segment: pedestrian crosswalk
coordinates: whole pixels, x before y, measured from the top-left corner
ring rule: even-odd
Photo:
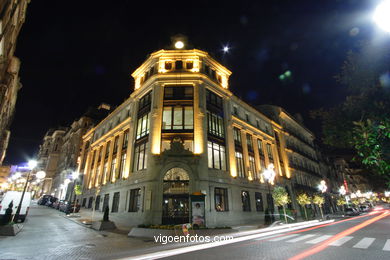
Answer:
[[[375,248],[379,247],[384,251],[390,251],[390,239],[380,239],[369,237],[363,237],[365,238],[349,236],[344,236],[337,240],[330,242],[329,246],[339,247],[347,244],[353,248],[360,249],[369,249],[375,242],[376,244]],[[267,241],[276,242],[280,241],[288,243],[295,243],[299,242],[307,244],[311,244],[314,245],[322,242],[334,236],[332,235],[324,234],[320,234],[298,234],[280,235],[272,238]],[[260,238],[256,240],[264,240]]]

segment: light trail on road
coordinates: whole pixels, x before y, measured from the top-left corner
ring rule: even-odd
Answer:
[[[299,260],[318,253],[322,251],[327,248],[330,244],[359,230],[379,220],[388,216],[389,216],[390,212],[389,211],[385,211],[380,215],[367,220],[357,225],[343,231],[333,236],[327,240],[326,240],[320,244],[313,247],[293,257],[289,258],[289,260]]]
[[[313,230],[320,228],[337,224],[344,222],[345,222],[358,219],[361,218],[367,217],[370,215],[378,214],[381,212],[377,211],[375,212],[371,212],[370,214],[361,216],[358,216],[342,220],[315,226],[303,229],[298,229],[300,230],[288,232],[277,236],[273,236],[272,239],[278,238],[279,237],[283,237],[292,234],[300,233],[308,231]],[[264,238],[264,239],[251,242],[243,244],[238,245],[239,247],[246,246],[254,244],[258,244],[260,242],[266,241],[270,239],[271,238]]]

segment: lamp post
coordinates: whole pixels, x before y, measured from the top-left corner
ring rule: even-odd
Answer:
[[[72,173],[73,185],[73,189],[71,191],[70,200],[72,199],[73,193],[75,189],[76,185],[76,181],[77,181],[79,176],[79,172],[75,171],[73,172]],[[75,196],[73,201],[74,205],[73,209],[73,213],[75,213],[76,207],[76,196]],[[75,195],[77,195],[76,193]]]
[[[342,185],[341,187],[340,185],[339,192],[342,196],[344,196],[346,203],[347,207],[348,205],[348,200],[346,195],[345,197],[346,193],[346,190],[344,185]]]
[[[262,174],[263,174],[265,180],[266,180],[268,188],[268,193],[269,197],[268,198],[268,209],[270,209],[272,213],[271,215],[272,223],[274,220],[274,210],[273,201],[270,188],[270,184],[273,184],[276,174],[274,170],[274,165],[271,163],[270,163],[267,168],[268,169],[264,170]]]
[[[31,160],[28,162],[28,166],[30,170],[27,175],[26,180],[21,197],[18,207],[13,219],[14,219],[17,221],[19,217],[22,204],[27,187],[30,181],[30,175],[31,175],[33,170],[37,165],[37,161],[33,160]],[[38,179],[41,179],[45,177],[46,175],[47,174],[43,171],[39,171],[35,174]]]

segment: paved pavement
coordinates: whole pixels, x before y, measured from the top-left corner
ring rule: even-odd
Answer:
[[[115,259],[126,256],[140,254],[149,250],[157,250],[156,243],[139,239],[128,238],[126,234],[107,232],[100,232],[82,226],[64,217],[64,213],[58,211],[44,206],[33,205],[30,210],[28,217],[21,232],[14,237],[8,237],[0,236],[0,259],[103,259]]]
[[[345,260],[368,259],[390,259],[390,215],[364,227],[362,225],[379,215],[366,215],[322,227],[310,228],[294,232],[287,232],[281,235],[277,235],[264,238],[254,239],[243,242],[177,255],[166,259],[206,259],[212,256],[214,260],[221,259],[225,260],[232,259],[288,259],[298,255],[304,252],[308,253],[310,249],[316,248],[319,252],[315,252],[311,255],[308,254],[306,259],[335,260],[341,259]],[[335,236],[349,229],[351,233],[344,236]],[[329,245],[325,245],[329,239],[333,239]]]

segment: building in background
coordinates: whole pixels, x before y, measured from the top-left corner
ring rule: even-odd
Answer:
[[[77,171],[79,160],[82,138],[86,133],[90,129],[97,123],[109,114],[111,108],[109,105],[102,103],[98,108],[89,108],[85,114],[73,122],[62,138],[62,144],[60,148],[60,154],[59,156],[55,174],[53,178],[53,184],[51,189],[51,193],[54,193],[54,196],[60,199],[65,199],[70,200],[71,193],[74,183],[75,182],[70,183],[72,172]]]
[[[22,85],[21,86],[19,75],[20,61],[14,54],[17,43],[17,38],[21,28],[25,20],[27,6],[30,0],[18,0],[12,1],[4,0],[0,0],[0,165],[1,165],[5,157],[10,135],[10,127],[14,114],[17,96],[18,92]]]
[[[9,176],[10,178],[11,170],[11,166],[10,166],[2,165],[4,166],[0,166],[0,193],[5,191],[9,188],[10,184],[8,181]]]
[[[263,221],[266,208],[274,209],[273,201],[269,194],[270,190],[262,173],[273,165],[276,176],[275,183],[285,187],[295,202],[288,206],[292,209],[297,206],[294,199],[294,191],[301,188],[316,191],[316,187],[323,178],[321,174],[313,143],[314,135],[280,107],[270,107],[271,112],[268,116],[244,102],[229,91],[229,77],[231,72],[202,50],[175,50],[155,51],[132,75],[135,80],[135,90],[130,97],[83,137],[79,169],[83,176],[82,206],[102,211],[108,206],[111,212],[125,218],[130,224],[173,224],[195,222],[209,226],[221,226]]]
[[[56,172],[59,160],[61,148],[65,134],[69,129],[64,127],[60,127],[51,129],[46,133],[43,139],[43,143],[40,145],[37,159],[38,163],[38,169],[43,170],[46,174],[44,181],[40,184],[42,185],[40,190],[44,194],[51,194],[52,183]],[[40,194],[36,194],[39,196]]]

